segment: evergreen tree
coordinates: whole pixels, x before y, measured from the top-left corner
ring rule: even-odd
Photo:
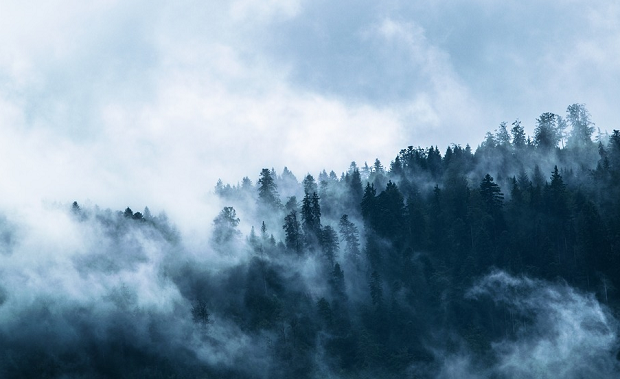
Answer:
[[[285,166],[282,173],[281,177],[280,177],[282,181],[288,185],[293,185],[298,183],[297,179],[293,173]]]
[[[346,258],[352,261],[357,264],[360,260],[359,237],[359,232],[357,226],[349,220],[348,215],[344,214],[340,219],[339,225],[340,229],[340,233],[345,244],[345,250]]]
[[[616,175],[620,174],[620,130],[613,130],[612,134],[609,139],[608,149],[609,164],[611,168]]]
[[[321,211],[319,201],[319,195],[314,191],[312,194],[306,193],[302,201],[301,216],[302,230],[303,230],[305,246],[311,249],[318,245],[320,241],[321,229]]]
[[[349,203],[349,207],[354,210],[357,210],[361,201],[363,197],[363,190],[361,178],[361,175],[358,169],[354,169],[350,175],[350,180],[348,188],[349,188],[349,194],[348,198],[350,199]]]
[[[504,147],[509,147],[510,145],[510,136],[507,129],[507,125],[506,122],[501,122],[496,135],[496,139],[499,146]]]
[[[520,149],[524,148],[527,144],[526,139],[526,135],[523,127],[518,119],[512,123],[511,135],[512,133],[512,143],[515,148]]]
[[[572,128],[569,140],[569,146],[579,147],[583,147],[591,145],[592,141],[591,137],[594,131],[593,124],[590,119],[590,115],[584,104],[573,104],[568,106],[567,111],[567,119]]]
[[[302,253],[302,242],[301,227],[299,222],[297,218],[297,212],[293,208],[287,215],[284,220],[283,228],[285,232],[285,244],[288,249],[297,253]]]
[[[373,215],[375,206],[376,189],[375,189],[373,184],[367,183],[363,196],[361,203],[361,210],[365,221],[370,222],[371,216]]]
[[[441,174],[442,164],[442,158],[439,150],[435,145],[435,149],[431,146],[428,150],[427,155],[427,166],[433,177],[437,177]]]
[[[557,166],[554,166],[551,178],[551,182],[549,186],[550,206],[552,213],[561,219],[565,220],[568,216],[569,211],[568,208],[566,189],[562,176],[559,173]]]
[[[215,187],[215,193],[222,198],[226,199],[230,198],[233,194],[233,188],[228,184],[224,185],[224,184],[221,179],[218,179],[218,180]]]
[[[502,207],[503,203],[504,196],[501,191],[500,187],[494,182],[492,177],[487,173],[481,182],[479,191],[488,213],[494,215],[499,213]]]
[[[393,160],[390,164],[390,174],[395,177],[400,177],[403,173],[403,167],[399,156],[397,156],[394,161]]]
[[[224,244],[233,240],[241,234],[237,229],[240,220],[237,216],[234,207],[224,207],[218,215],[213,221],[214,228],[212,235],[213,241],[218,244]]]
[[[542,172],[542,171],[538,165],[535,165],[533,174],[532,183],[535,187],[540,188],[545,185],[545,178]]]
[[[241,190],[248,193],[253,189],[253,184],[250,178],[246,176],[244,177],[243,177],[241,185]]]
[[[534,142],[537,147],[544,150],[552,149],[556,147],[560,139],[557,128],[557,115],[548,112],[540,115],[540,116],[537,120],[537,125],[535,131]]]
[[[144,219],[149,220],[151,220],[153,217],[150,210],[148,206],[147,205],[144,209],[143,214]]]
[[[373,166],[373,172],[377,173],[377,174],[381,173],[381,175],[384,171],[384,168],[382,164],[378,158],[377,158],[374,163]]]
[[[258,181],[258,195],[259,203],[270,208],[275,209],[279,208],[281,204],[277,190],[277,186],[272,171],[268,170],[270,169],[263,168],[260,174],[260,177]]]
[[[261,228],[261,237],[264,241],[265,240],[268,238],[267,228],[266,225],[264,221],[262,221]]]
[[[491,150],[497,147],[497,141],[494,134],[490,132],[486,132],[485,139],[483,143],[482,143],[480,147],[484,149],[487,149]]]
[[[522,195],[530,192],[532,186],[532,182],[529,179],[525,170],[521,169],[518,176],[517,181],[518,186],[521,191]]]
[[[396,239],[401,238],[404,230],[404,213],[405,209],[404,204],[404,199],[396,184],[389,180],[385,189],[377,198],[376,216],[371,219],[374,220],[373,227],[381,236]]]
[[[303,183],[304,193],[307,195],[311,195],[314,193],[318,193],[318,188],[314,178],[312,175],[309,174],[304,178]]]
[[[331,226],[327,225],[323,229],[321,233],[321,247],[325,258],[329,265],[329,267],[333,267],[337,254],[339,247],[338,237],[336,231]]]

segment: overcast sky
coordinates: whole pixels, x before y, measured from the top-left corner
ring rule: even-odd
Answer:
[[[610,0],[499,1],[311,0],[163,1],[66,0],[28,1],[3,1],[0,5],[0,202],[4,209],[27,203],[85,201],[116,209],[132,206],[138,210],[146,205],[191,219],[199,216],[218,177],[233,184],[247,175],[255,182],[262,167],[289,168],[299,177],[325,169],[343,172],[352,160],[371,163],[377,156],[387,165],[402,147],[438,145],[442,152],[451,143],[476,145],[501,122],[520,118],[529,134],[533,131],[535,118],[546,110],[563,115],[568,104],[585,102],[597,127],[609,131],[619,128],[620,80],[620,4]]]

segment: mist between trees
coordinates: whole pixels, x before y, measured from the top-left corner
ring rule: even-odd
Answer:
[[[47,206],[36,218],[0,218],[0,377],[99,378],[377,378],[614,378],[619,376],[617,315],[620,301],[620,132],[594,135],[595,128],[584,105],[569,105],[565,118],[548,112],[538,117],[534,136],[528,138],[520,122],[503,123],[475,149],[453,145],[444,150],[410,146],[400,151],[387,168],[377,159],[371,166],[353,163],[344,173],[323,172],[298,178],[289,170],[262,169],[255,183],[247,177],[234,186],[218,182],[214,191],[225,205],[214,219],[207,244],[189,247],[164,213],[104,210],[80,204]]]

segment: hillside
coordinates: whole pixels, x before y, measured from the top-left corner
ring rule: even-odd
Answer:
[[[49,377],[366,378],[536,377],[538,372],[555,373],[561,378],[616,377],[620,371],[618,356],[618,317],[620,298],[620,131],[596,135],[586,108],[574,103],[563,117],[546,112],[538,118],[535,135],[528,137],[519,121],[503,123],[477,147],[404,147],[386,166],[377,159],[371,166],[353,163],[343,171],[323,171],[298,178],[287,167],[279,174],[269,167],[233,186],[218,181],[214,191],[225,206],[214,219],[207,245],[190,247],[165,214],[153,215],[149,209],[114,211],[77,204],[56,207],[57,222],[65,238],[38,236],[39,244],[28,241],[34,234],[8,215],[2,219],[0,310],[3,327],[0,336],[0,377]],[[37,256],[36,247],[49,244],[61,246],[57,256]]]

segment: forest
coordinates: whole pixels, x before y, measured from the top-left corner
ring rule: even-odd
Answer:
[[[584,104],[571,104],[564,115],[543,112],[536,120],[534,134],[528,137],[521,121],[503,122],[475,148],[455,144],[445,148],[404,146],[387,165],[377,160],[370,165],[353,163],[342,172],[328,171],[298,177],[289,169],[264,168],[253,181],[249,176],[232,185],[218,181],[212,189],[223,207],[212,222],[208,246],[189,247],[166,213],[115,211],[75,202],[58,207],[75,238],[85,242],[61,260],[62,276],[87,289],[53,291],[60,278],[48,276],[49,291],[29,296],[27,284],[5,264],[0,271],[0,376],[50,378],[411,378],[617,378],[620,374],[619,316],[620,308],[620,132],[604,133],[597,130]],[[0,258],[15,265],[28,235],[7,215],[0,219]]]

